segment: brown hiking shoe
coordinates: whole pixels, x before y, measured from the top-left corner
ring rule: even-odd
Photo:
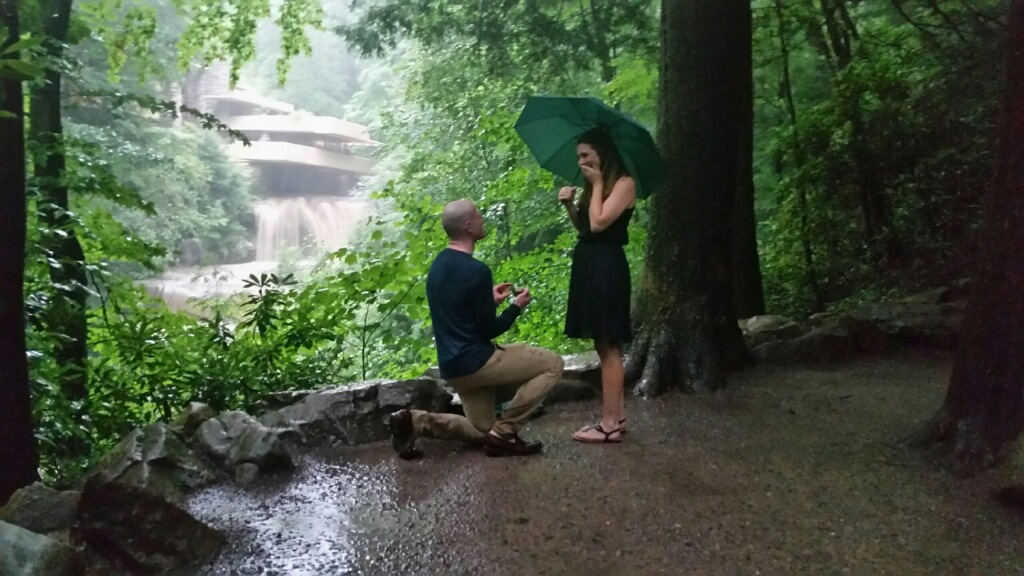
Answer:
[[[484,450],[487,455],[492,457],[536,455],[542,452],[543,444],[540,442],[527,442],[523,440],[516,434],[501,436],[497,436],[487,432],[484,442]]]
[[[424,453],[415,447],[415,432],[411,413],[407,408],[393,413],[389,417],[389,425],[392,443],[394,449],[402,459],[410,460],[422,457]]]

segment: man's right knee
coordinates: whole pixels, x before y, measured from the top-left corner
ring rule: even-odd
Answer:
[[[564,369],[565,363],[564,358],[560,355],[551,351],[544,350],[551,356],[547,359],[548,369],[550,371],[556,371],[560,374]]]

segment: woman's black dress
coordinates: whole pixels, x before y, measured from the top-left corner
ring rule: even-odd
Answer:
[[[578,219],[581,229],[573,254],[564,334],[571,338],[592,339],[612,343],[629,343],[632,339],[630,309],[631,279],[627,260],[623,248],[628,242],[628,224],[635,209],[628,208],[605,230],[595,233],[590,230],[589,215],[587,206],[581,206],[578,212]]]

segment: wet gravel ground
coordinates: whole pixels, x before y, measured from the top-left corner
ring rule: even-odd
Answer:
[[[295,473],[247,487],[221,486],[196,494],[188,504],[195,515],[228,533],[232,543],[200,575],[314,576],[355,574],[580,575],[739,574],[965,574],[1012,575],[1024,573],[1023,519],[998,507],[987,498],[993,479],[958,480],[895,443],[929,418],[943,399],[951,359],[928,352],[865,360],[833,370],[759,367],[736,377],[727,392],[701,397],[672,394],[653,400],[629,400],[629,433],[620,445],[581,445],[570,441],[569,434],[595,414],[596,402],[554,406],[533,421],[522,436],[546,442],[545,455],[491,460],[479,452],[440,441],[420,440],[427,457],[415,462],[399,461],[386,444],[305,453]]]

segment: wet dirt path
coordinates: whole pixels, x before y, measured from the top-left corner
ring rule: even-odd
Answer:
[[[415,462],[398,461],[386,444],[304,454],[295,474],[248,487],[222,486],[194,495],[188,506],[198,517],[228,532],[232,543],[201,575],[309,576],[354,574],[581,575],[707,574],[1024,574],[1023,520],[989,502],[990,479],[955,480],[894,442],[914,430],[940,405],[949,374],[949,357],[917,353],[861,361],[832,370],[759,367],[735,378],[729,391],[701,398],[672,394],[655,400],[629,400],[629,433],[622,445],[580,445],[569,441],[570,432],[593,416],[597,402],[554,406],[533,421],[522,436],[546,441],[545,455],[516,459],[490,459],[473,450],[438,441],[420,441],[427,457]]]

